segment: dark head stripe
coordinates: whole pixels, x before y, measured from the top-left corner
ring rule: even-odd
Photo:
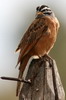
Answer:
[[[51,9],[43,9],[45,10],[41,10],[41,12],[47,11],[51,11]]]
[[[40,6],[39,5],[36,9],[37,11],[41,11],[39,10],[40,8]]]
[[[49,8],[48,6],[44,5],[43,4],[40,8],[40,10],[46,7]]]
[[[48,14],[49,15],[53,13],[51,12],[46,12],[43,14]]]
[[[46,7],[49,8],[48,6],[44,5],[40,6],[39,6],[35,9],[38,11],[40,11]]]

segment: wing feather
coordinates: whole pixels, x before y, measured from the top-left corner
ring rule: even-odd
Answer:
[[[20,48],[20,55],[19,53],[18,64],[24,56],[33,48],[43,34],[44,32],[45,34],[48,28],[47,24],[46,26],[46,22],[45,18],[42,19],[38,19],[34,20],[34,21],[30,26],[25,34],[20,42],[20,44],[19,44],[17,49],[16,50],[17,52]],[[44,25],[44,23],[45,23],[45,24]]]

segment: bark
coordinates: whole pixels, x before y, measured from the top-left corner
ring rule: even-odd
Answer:
[[[65,94],[60,78],[57,67],[55,60],[46,60],[45,57],[40,58],[42,59],[36,59],[32,61],[29,67],[28,74],[27,72],[26,80],[30,79],[31,80],[31,84],[25,83],[24,83],[19,95],[19,100],[65,100]]]

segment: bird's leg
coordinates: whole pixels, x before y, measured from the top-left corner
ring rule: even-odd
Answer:
[[[48,55],[46,53],[44,56],[46,61],[48,61],[50,65],[51,68],[53,64],[53,59]]]

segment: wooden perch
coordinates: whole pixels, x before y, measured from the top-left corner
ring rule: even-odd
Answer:
[[[26,80],[30,79],[32,80],[32,84],[30,85],[31,84],[24,83],[19,95],[19,100],[65,100],[65,94],[60,78],[57,67],[56,62],[53,60],[51,64],[51,65],[50,67],[50,62],[44,59],[46,58],[44,57],[41,59],[37,59],[32,61],[29,67],[28,74],[27,72]]]

